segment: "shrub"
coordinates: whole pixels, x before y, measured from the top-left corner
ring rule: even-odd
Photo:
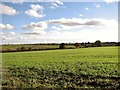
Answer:
[[[17,48],[16,51],[21,51],[21,48]]]
[[[75,43],[75,47],[78,48],[80,48],[81,44],[80,46],[80,43]]]
[[[26,47],[21,47],[21,51],[25,51],[26,49]]]
[[[66,48],[65,43],[61,43],[59,47],[59,49],[65,49]]]
[[[31,51],[33,49],[30,47],[29,46],[28,51]]]

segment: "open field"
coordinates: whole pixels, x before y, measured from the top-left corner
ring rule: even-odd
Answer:
[[[119,62],[118,61],[118,47],[96,47],[94,48],[87,48],[73,49],[53,50],[40,51],[22,52],[7,53],[3,53],[2,59],[4,71],[3,76],[3,81],[2,83],[3,87],[16,88],[105,88],[103,89],[110,88],[115,89],[120,88],[120,73],[118,69]]]

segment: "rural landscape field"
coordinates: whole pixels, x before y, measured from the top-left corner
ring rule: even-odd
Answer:
[[[5,87],[14,88],[41,88],[39,89],[46,88],[79,88],[95,88],[112,89],[116,89],[120,88],[120,73],[118,67],[119,64],[118,59],[118,48],[117,46],[113,46],[111,47],[103,47],[85,48],[71,49],[55,50],[37,51],[25,52],[21,52],[3,53],[2,57],[3,61],[3,66],[4,70],[3,77],[3,82],[2,82],[4,89]]]
[[[120,41],[118,38],[118,27],[120,4],[119,0],[1,0],[0,5],[0,55],[2,56],[0,62],[0,89],[5,90],[47,90],[45,89],[52,90],[120,90],[120,59]]]

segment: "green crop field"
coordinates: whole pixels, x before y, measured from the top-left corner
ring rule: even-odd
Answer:
[[[2,55],[3,71],[4,69],[2,85],[5,89],[5,87],[12,88],[91,88],[116,89],[120,88],[120,73],[118,69],[119,65],[118,58],[118,47],[97,47],[93,48],[87,48],[71,49],[55,50],[37,51],[25,52],[21,52],[3,53]]]

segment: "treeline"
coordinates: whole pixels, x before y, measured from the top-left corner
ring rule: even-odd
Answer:
[[[83,43],[85,42],[81,43],[71,43],[71,45],[73,45],[77,48],[85,48],[92,47],[96,47],[109,46],[120,46],[120,42],[103,42],[103,43],[99,40],[98,40],[93,43],[87,42]],[[61,49],[64,48],[66,47],[64,46],[69,44],[61,43],[60,46]]]
[[[34,51],[49,50],[64,49],[69,49],[82,48],[95,47],[110,46],[120,46],[120,42],[102,42],[99,40],[98,40],[93,43],[89,42],[85,42],[79,43],[78,42],[74,43],[60,43],[62,44],[54,43],[44,43],[30,44],[24,44],[10,45],[2,45],[3,49],[2,47],[2,51],[1,49],[0,52],[4,52],[2,53],[7,52],[14,52],[29,51]]]

